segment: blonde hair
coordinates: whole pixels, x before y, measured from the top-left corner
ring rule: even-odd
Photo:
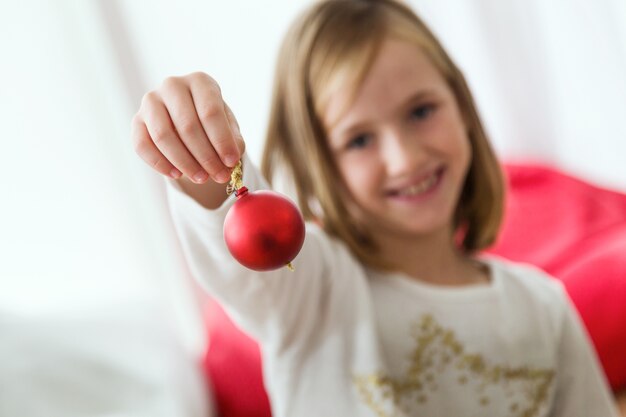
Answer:
[[[349,214],[340,185],[341,179],[329,148],[320,117],[336,89],[348,87],[355,96],[384,40],[390,37],[412,43],[421,48],[444,77],[454,94],[466,125],[472,151],[472,159],[453,220],[459,249],[468,254],[483,249],[494,242],[502,217],[504,188],[501,170],[481,123],[471,94],[462,74],[427,27],[410,8],[394,0],[327,0],[315,4],[299,17],[287,33],[279,54],[276,70],[270,116],[261,168],[266,178],[271,182],[278,166],[283,167],[293,176],[299,205],[306,220],[318,221],[329,234],[343,240],[358,259],[371,266],[388,267],[377,254],[376,247],[364,229]]]

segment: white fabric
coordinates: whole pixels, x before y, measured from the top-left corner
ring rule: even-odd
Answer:
[[[209,417],[213,414],[198,361],[183,349],[170,322],[164,316],[160,306],[134,303],[130,305],[120,302],[100,309],[81,309],[80,313],[73,313],[63,316],[22,317],[5,313],[0,314],[0,417]]]
[[[316,226],[308,225],[304,247],[294,262],[295,274],[285,268],[271,273],[254,273],[237,264],[228,253],[223,241],[222,224],[232,199],[216,210],[207,210],[185,194],[175,181],[167,180],[170,207],[183,247],[192,271],[202,284],[222,302],[236,323],[261,343],[265,380],[275,416],[390,416],[417,415],[440,416],[467,415],[493,416],[518,415],[579,417],[615,415],[607,386],[585,332],[560,283],[535,269],[494,259],[485,260],[491,271],[491,284],[465,287],[442,287],[427,285],[397,274],[382,274],[367,269],[354,259],[343,244],[330,238]],[[244,162],[244,184],[252,190],[267,186],[247,158]]]

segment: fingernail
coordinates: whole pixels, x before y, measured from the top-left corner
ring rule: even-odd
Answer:
[[[226,170],[221,170],[216,174],[215,178],[218,182],[223,183],[229,180],[230,178],[230,173]]]
[[[200,171],[194,175],[193,178],[194,182],[198,183],[202,183],[208,179],[208,175],[207,173],[203,171]]]
[[[172,169],[170,173],[170,176],[175,179],[181,178],[182,174],[179,170],[176,169]]]
[[[229,154],[225,156],[224,161],[225,164],[230,167],[234,167],[236,164],[238,160],[236,156],[231,154]]]

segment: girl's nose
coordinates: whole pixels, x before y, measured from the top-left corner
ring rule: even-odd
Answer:
[[[382,142],[382,157],[385,163],[388,175],[391,176],[399,176],[413,172],[419,165],[424,156],[424,151],[420,148],[418,140],[407,132],[399,129],[394,129],[387,132],[384,136]]]

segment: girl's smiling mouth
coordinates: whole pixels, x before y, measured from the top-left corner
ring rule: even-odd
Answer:
[[[427,198],[437,190],[440,183],[445,172],[445,166],[440,166],[425,176],[421,174],[419,178],[408,181],[404,184],[394,188],[386,192],[386,196],[396,201],[407,202],[421,201]]]

